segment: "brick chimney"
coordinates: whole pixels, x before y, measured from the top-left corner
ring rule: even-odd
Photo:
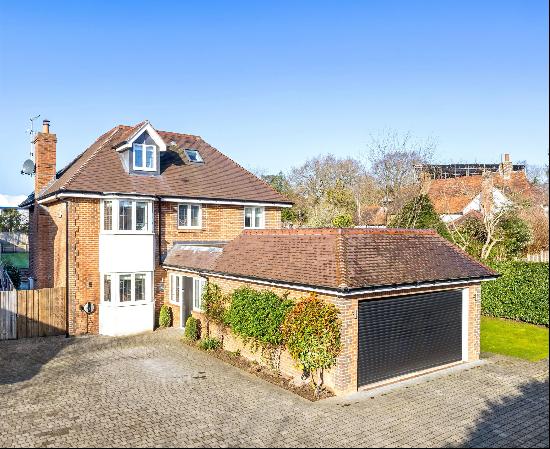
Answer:
[[[511,175],[513,171],[513,164],[511,161],[510,154],[507,153],[503,154],[501,165],[500,163],[499,168],[499,172],[501,176],[505,179],[510,179]]]
[[[49,120],[43,120],[43,126],[42,131],[37,134],[33,142],[34,146],[35,164],[35,186],[34,188],[35,196],[38,196],[39,192],[54,179],[56,172],[56,144],[57,140],[56,135],[50,133],[50,124]]]

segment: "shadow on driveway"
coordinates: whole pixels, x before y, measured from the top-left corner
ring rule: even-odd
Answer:
[[[76,340],[72,338],[61,337],[44,337],[15,340],[0,341],[0,385],[6,385],[15,384],[30,380],[39,373],[43,366],[56,357],[61,351],[74,344]]]
[[[505,397],[498,401],[489,401],[486,410],[481,414],[467,438],[460,446],[465,447],[505,447],[512,437],[518,447],[548,447],[549,443],[549,387],[548,378],[544,381],[533,380],[523,384],[519,388],[519,393]]]

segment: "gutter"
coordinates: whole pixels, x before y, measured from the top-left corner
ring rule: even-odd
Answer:
[[[136,193],[99,192],[67,191],[59,193],[53,193],[36,201],[40,204],[46,204],[60,199],[69,198],[87,198],[100,199],[108,197],[111,198],[136,198],[153,200],[158,199],[169,202],[181,202],[203,204],[231,205],[276,207],[290,208],[294,204],[290,202],[268,202],[241,200],[232,200],[211,198],[169,197],[155,196]]]
[[[419,289],[424,288],[440,287],[476,283],[487,281],[496,280],[499,276],[474,277],[454,280],[425,282],[413,284],[402,284],[361,288],[356,289],[319,287],[305,284],[289,283],[245,276],[237,276],[211,270],[205,270],[186,268],[163,264],[163,267],[177,271],[183,271],[193,273],[200,275],[209,275],[231,280],[256,283],[256,284],[267,285],[282,288],[287,288],[330,295],[340,297],[350,297],[365,294]]]

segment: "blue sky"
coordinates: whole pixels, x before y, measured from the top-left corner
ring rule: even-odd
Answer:
[[[502,152],[510,152],[513,158],[539,164],[546,162],[548,151],[548,5],[546,1],[381,1],[204,2],[175,1],[141,2],[3,2],[0,14],[0,132],[2,136],[0,194],[16,195],[30,192],[33,180],[18,174],[22,163],[28,156],[29,146],[25,132],[30,117],[39,114],[50,120],[58,138],[58,168],[69,161],[106,130],[119,123],[132,124],[148,118],[157,129],[196,133],[246,167],[276,172],[297,165],[318,154],[357,155],[364,151],[371,135],[387,127],[437,139],[440,161],[498,161]]]

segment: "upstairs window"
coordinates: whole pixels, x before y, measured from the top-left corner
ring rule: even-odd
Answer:
[[[113,230],[112,224],[113,226],[113,218],[112,214],[113,210],[113,201],[104,201],[104,218],[103,220],[104,230],[109,231]]]
[[[200,163],[204,162],[198,150],[190,149],[185,149],[185,152],[190,162],[199,163]]]
[[[126,200],[119,200],[119,230],[127,231],[132,230],[132,201]]]
[[[133,144],[133,160],[134,170],[156,171],[156,148],[154,145],[138,144]]]
[[[244,207],[244,229],[263,229],[265,224],[264,215],[264,207]]]
[[[202,209],[200,205],[194,204],[178,204],[178,228],[182,229],[189,228],[201,228],[202,224]]]
[[[102,231],[108,233],[114,233],[151,232],[153,228],[152,221],[152,201],[139,201],[128,199],[110,199],[102,201],[101,216]]]

